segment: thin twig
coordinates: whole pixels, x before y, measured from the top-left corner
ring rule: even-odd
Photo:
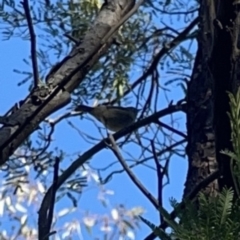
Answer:
[[[39,78],[38,67],[37,58],[36,41],[36,36],[34,30],[31,16],[29,6],[28,0],[22,0],[24,1],[20,3],[22,4],[24,9],[30,35],[31,47],[31,56],[33,72],[34,80],[34,86],[36,89],[39,83]]]
[[[153,154],[153,158],[156,166],[157,175],[157,179],[158,183],[157,186],[158,190],[157,188],[158,194],[158,201],[160,206],[164,206],[162,204],[162,197],[163,179],[164,175],[162,173],[162,167],[158,160],[158,158],[155,147],[154,142],[153,140],[150,140]],[[160,217],[160,221],[162,224],[163,220],[164,220],[162,215],[160,211],[159,210]]]
[[[171,132],[175,133],[184,138],[187,139],[187,135],[183,133],[180,131],[179,131],[176,129],[172,127],[171,127],[164,123],[158,120],[156,122],[158,125],[167,129],[170,131],[173,131]]]
[[[55,128],[56,127],[52,124],[50,124],[51,129],[50,130],[50,131],[47,136],[44,140],[46,141],[44,142],[48,142],[46,144],[39,153],[35,156],[34,155],[33,162],[34,164],[35,162],[35,160],[39,159],[39,158],[42,154],[46,152],[47,148],[48,149],[50,145],[52,140],[52,136],[54,132]]]
[[[157,153],[156,154],[158,158],[160,156],[167,152],[171,151],[173,148],[178,146],[186,142],[186,140],[182,140],[180,141],[175,143],[163,149]],[[102,180],[102,184],[106,184],[113,176],[113,175],[122,173],[125,170],[122,169],[113,171],[106,177]],[[129,164],[129,168],[133,168],[150,160],[154,157],[152,156],[148,157],[147,157],[142,160],[137,161],[137,162],[130,165]],[[112,163],[108,165],[108,166],[101,169],[100,170],[100,171],[104,171],[115,164],[116,163]]]
[[[181,32],[180,32],[178,36],[177,36],[170,42],[166,45],[159,51],[146,71],[132,84],[130,88],[123,93],[122,97],[126,96],[129,92],[133,91],[133,89],[137,87],[139,83],[146,80],[147,77],[151,75],[151,74],[158,64],[161,58],[167,54],[167,53],[173,49],[180,43],[185,40],[190,31],[196,26],[199,21],[199,18],[197,17]],[[113,104],[117,102],[118,100],[118,98],[114,99],[108,104]]]
[[[44,121],[52,125],[55,125],[61,121],[67,118],[78,116],[80,116],[80,113],[78,112],[70,111],[72,112],[67,112],[60,116],[55,119],[49,119],[51,118],[44,120]]]
[[[72,36],[66,33],[63,35],[68,38],[70,40],[76,44],[79,44],[80,41]]]
[[[143,194],[144,195],[146,196],[149,201],[153,204],[156,209],[159,209],[159,204],[158,202],[152,195],[143,185],[136,177],[130,169],[123,158],[120,152],[112,135],[110,134],[109,133],[109,138],[112,145],[110,148],[113,152],[128,175],[133,182]]]

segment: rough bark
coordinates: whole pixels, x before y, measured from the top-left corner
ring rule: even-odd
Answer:
[[[217,168],[219,168],[222,176],[203,190],[207,194],[214,195],[225,186],[234,188],[230,168],[230,159],[219,152],[226,149],[232,150],[230,122],[227,113],[229,110],[229,99],[226,91],[236,93],[239,86],[239,71],[240,67],[239,62],[239,27],[240,20],[239,11],[240,7],[239,3],[229,0],[208,1],[201,1],[200,5],[200,32],[198,41],[199,46],[191,81],[189,85],[188,100],[187,126],[188,130],[188,144],[187,151],[189,159],[189,168],[184,195],[188,194],[195,185],[204,178],[211,174]]]
[[[225,149],[232,150],[230,122],[227,113],[230,109],[229,103],[229,99],[227,91],[231,92],[235,94],[239,86],[239,72],[240,68],[239,59],[239,36],[240,24],[239,26],[240,16],[239,12],[240,3],[232,0],[215,0],[216,12],[216,19],[214,20],[215,26],[214,43],[211,57],[209,64],[214,80],[214,121],[216,137],[216,154],[220,169],[223,177],[219,179],[219,184],[220,188],[225,186],[234,188],[231,171],[230,170],[230,160],[227,156],[220,153],[220,151]]]
[[[199,26],[198,45],[198,49],[194,67],[192,74],[191,80],[188,87],[187,103],[188,107],[187,116],[188,144],[186,151],[188,155],[189,163],[189,167],[185,185],[184,196],[188,195],[197,184],[207,177],[217,169],[217,163],[215,155],[215,136],[213,122],[214,99],[213,98],[213,80],[208,64],[210,58],[214,34],[214,29],[212,23],[215,16],[215,12],[212,0],[210,0],[208,1],[202,1],[199,12]],[[213,181],[207,188],[203,190],[206,194],[216,195],[218,191],[218,185],[217,181]]]
[[[12,108],[7,115],[0,117],[0,121],[3,125],[0,130],[0,165],[3,165],[20,145],[38,126],[46,117],[69,103],[71,100],[70,94],[83,80],[84,77],[88,71],[96,62],[103,53],[105,53],[112,42],[113,38],[112,36],[106,37],[118,24],[123,17],[131,10],[135,3],[135,0],[111,0],[104,3],[96,19],[83,38],[61,62],[56,67],[52,69],[46,80],[46,86],[39,86],[32,91],[29,94],[24,101],[20,101],[17,107]]]

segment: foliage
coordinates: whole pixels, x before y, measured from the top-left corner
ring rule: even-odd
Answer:
[[[199,195],[199,208],[200,209],[196,210],[196,204],[194,205],[189,203],[187,206],[185,211],[178,216],[181,220],[181,224],[172,232],[173,239],[177,238],[182,239],[197,239],[201,240],[210,239],[216,240],[219,239],[238,239],[238,233],[240,229],[240,225],[238,221],[236,221],[238,213],[240,207],[239,203],[235,203],[233,208],[233,191],[225,189],[216,197],[208,198],[201,193]]]
[[[240,130],[239,132],[240,126],[240,90],[238,90],[238,91],[235,95],[231,93],[229,93],[230,103],[230,112],[228,113],[230,121],[231,127],[231,134],[232,138],[231,139],[233,146],[233,152],[232,152],[228,150],[222,151],[222,153],[228,155],[231,159],[231,169],[236,191],[239,197],[240,197],[240,184],[239,186],[240,180]]]
[[[240,225],[239,220],[240,201],[233,202],[233,190],[224,189],[218,196],[214,197],[208,197],[201,193],[199,194],[198,203],[196,206],[195,202],[186,202],[184,210],[180,211],[175,205],[175,210],[179,212],[177,216],[181,223],[178,224],[168,217],[163,219],[167,221],[169,226],[171,226],[171,233],[167,234],[164,231],[153,224],[146,220],[143,220],[155,233],[160,239],[167,240],[171,239],[188,240],[205,240],[209,239],[214,240],[233,240],[239,238]]]

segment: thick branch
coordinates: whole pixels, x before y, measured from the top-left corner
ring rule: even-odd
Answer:
[[[216,155],[220,170],[222,170],[223,178],[219,179],[219,185],[220,189],[225,186],[229,187],[234,187],[230,166],[229,157],[220,153],[220,151],[225,149],[232,150],[231,132],[230,121],[227,114],[230,110],[229,99],[227,92],[228,91],[236,93],[239,87],[240,82],[239,78],[240,74],[239,53],[240,9],[232,4],[235,1],[216,1],[216,14],[215,25],[214,44],[212,52],[211,59],[209,66],[213,75],[214,89],[214,117],[216,140]]]
[[[0,130],[1,139],[0,140],[0,165],[4,164],[11,155],[16,149],[37,127],[41,121],[51,114],[64,106],[70,102],[70,94],[81,82],[88,71],[111,44],[113,39],[112,35],[120,25],[118,24],[127,20],[123,17],[133,8],[134,0],[112,0],[105,3],[101,9],[97,18],[91,27],[87,32],[82,42],[75,46],[67,57],[64,58],[50,73],[47,78],[47,87],[36,89],[30,93],[25,100],[20,103],[20,108],[13,112],[8,116],[2,117],[0,120],[4,125]]]

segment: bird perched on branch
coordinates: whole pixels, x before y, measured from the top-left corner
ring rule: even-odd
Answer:
[[[91,107],[83,105],[80,105],[75,108],[75,111],[79,111],[86,112],[90,114],[96,118],[99,121],[108,129],[114,132],[116,132],[132,124],[135,120],[137,116],[139,109],[132,107],[122,107],[112,106],[100,105],[95,107]]]

